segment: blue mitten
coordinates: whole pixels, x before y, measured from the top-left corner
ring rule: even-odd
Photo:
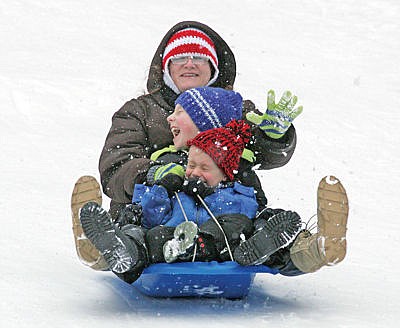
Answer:
[[[259,115],[253,112],[249,112],[246,116],[247,120],[259,126],[266,134],[268,136],[274,139],[279,139],[284,135],[289,128],[293,120],[302,112],[303,108],[302,106],[295,107],[298,98],[289,91],[285,91],[279,102],[275,105],[275,93],[272,89],[268,91],[267,106],[267,110],[263,115]]]

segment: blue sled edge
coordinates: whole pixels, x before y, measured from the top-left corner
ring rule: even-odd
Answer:
[[[263,273],[277,274],[278,270],[263,265],[255,266],[243,266],[231,261],[220,263],[214,261],[212,262],[193,262],[173,263],[169,264],[165,263],[154,264],[146,268],[138,280],[133,285],[143,294],[154,297],[203,297],[242,298],[248,294],[256,274]]]

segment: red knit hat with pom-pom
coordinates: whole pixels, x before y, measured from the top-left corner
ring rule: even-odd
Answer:
[[[194,138],[188,141],[187,144],[189,146],[193,145],[200,149],[210,156],[221,170],[223,171],[230,180],[234,180],[234,172],[238,169],[241,156],[246,145],[249,141],[251,136],[250,126],[242,120],[233,120],[224,127],[216,128],[201,132]]]

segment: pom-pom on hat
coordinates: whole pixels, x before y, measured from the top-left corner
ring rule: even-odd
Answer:
[[[240,94],[234,91],[211,87],[201,87],[187,90],[178,97],[175,102],[175,105],[179,104],[183,107],[199,130],[200,132],[215,128],[219,128],[224,126],[229,122],[234,119],[238,120],[242,118],[242,108],[243,100]]]
[[[203,151],[211,157],[217,165],[225,174],[230,180],[234,180],[234,172],[238,169],[241,156],[246,145],[249,141],[251,136],[250,126],[242,120],[233,120],[224,127],[212,129],[200,133],[194,138],[187,142],[188,146],[195,146]]]
[[[167,86],[171,88],[177,94],[181,93],[171,78],[169,70],[169,62],[172,57],[183,56],[204,56],[208,58],[213,66],[215,71],[207,85],[210,85],[215,82],[219,74],[218,65],[218,59],[214,43],[211,38],[199,29],[192,28],[188,28],[179,31],[172,35],[167,44],[163,54],[162,67],[164,74],[163,79]]]

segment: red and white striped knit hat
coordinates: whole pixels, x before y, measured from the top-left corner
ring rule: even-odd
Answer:
[[[210,80],[207,85],[208,86],[215,82],[219,74],[218,65],[218,59],[214,43],[209,36],[200,30],[193,28],[188,28],[179,31],[172,35],[168,42],[164,51],[162,63],[162,68],[164,72],[164,81],[168,87],[169,87],[177,94],[181,93],[171,78],[169,71],[169,62],[171,58],[184,55],[191,56],[204,56],[208,58],[212,64],[215,70],[214,76]]]

